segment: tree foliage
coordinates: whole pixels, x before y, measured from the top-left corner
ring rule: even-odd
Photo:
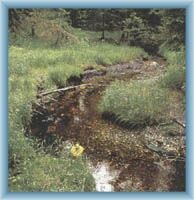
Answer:
[[[53,44],[58,45],[63,40],[71,36],[68,32],[71,32],[71,27],[80,28],[86,30],[101,32],[101,39],[104,40],[108,39],[106,33],[107,31],[112,32],[120,32],[120,43],[124,43],[130,45],[143,47],[147,51],[151,53],[157,53],[160,46],[163,44],[169,48],[174,49],[184,46],[185,34],[185,9],[9,9],[9,16],[10,20],[9,22],[10,32],[16,32],[20,29],[27,33],[32,37],[39,35],[44,39],[48,37],[48,41],[54,39]]]
[[[9,9],[9,27],[10,31],[16,33],[21,26],[24,20],[27,16],[30,16],[33,11],[33,9]]]

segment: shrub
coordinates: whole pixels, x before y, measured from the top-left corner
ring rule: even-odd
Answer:
[[[133,81],[128,83],[121,81],[116,81],[109,86],[106,90],[99,106],[100,112],[106,112],[115,114],[121,122],[125,122],[131,124],[150,124],[164,120],[167,116],[169,106],[170,102],[169,101],[168,92],[166,89],[162,89],[154,82],[150,80],[144,81]]]

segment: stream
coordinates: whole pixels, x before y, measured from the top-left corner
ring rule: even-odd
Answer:
[[[92,69],[88,69],[83,73],[81,82],[79,87],[74,90],[47,95],[40,98],[38,103],[35,107],[36,112],[34,112],[30,129],[30,134],[35,135],[44,139],[51,140],[57,136],[61,137],[70,146],[78,142],[85,148],[85,152],[89,160],[89,168],[96,182],[96,191],[102,192],[133,191],[185,191],[185,142],[184,129],[178,126],[174,135],[167,134],[161,131],[159,126],[154,126],[139,128],[125,128],[116,123],[111,119],[102,117],[97,108],[103,92],[108,84],[117,79],[129,81],[132,79],[143,79],[151,77],[158,77],[164,70],[165,64],[162,59],[158,58],[154,60],[146,60],[138,59],[130,63],[111,66],[99,71]],[[181,115],[178,111],[177,115]]]

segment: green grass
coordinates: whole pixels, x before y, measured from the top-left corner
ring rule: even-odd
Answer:
[[[56,157],[46,154],[33,146],[37,146],[36,141],[26,137],[24,135],[26,125],[30,122],[32,110],[32,102],[36,100],[36,79],[32,76],[30,67],[28,69],[26,75],[13,75],[13,70],[9,78],[9,190],[12,191],[79,191],[90,191],[94,190],[94,181],[86,166],[87,161],[80,158],[79,161],[74,160],[66,153]]]
[[[121,81],[116,81],[111,84],[106,90],[99,106],[101,112],[111,113],[115,114],[120,121],[128,123],[132,125],[136,125],[149,124],[158,123],[165,120],[168,114],[170,101],[169,92],[165,89],[159,88],[156,82],[151,80],[139,81],[136,80],[129,83]]]
[[[164,88],[165,87],[173,89],[183,89],[181,88],[185,87],[185,69],[181,67],[179,67],[175,65],[169,65],[166,72],[162,78],[161,79],[161,84]]]
[[[79,67],[90,65],[95,65],[93,66],[101,65],[100,60],[105,65],[109,65],[118,63],[123,62],[127,62],[138,57],[138,56],[146,54],[142,49],[136,47],[132,47],[112,45],[107,43],[88,43],[84,41],[77,44],[68,45],[63,48],[54,49],[44,48],[29,48],[13,46],[10,48],[11,56],[13,51],[15,59],[20,59],[21,62],[26,64],[30,67],[37,68],[44,68],[48,66],[53,67],[56,65],[61,64],[77,65]]]
[[[49,84],[55,85],[60,88],[61,87],[62,87],[66,86],[66,82],[69,77],[72,76],[79,76],[81,74],[82,70],[81,68],[76,67],[69,65],[60,65],[56,66],[57,67],[51,69],[50,71],[49,69],[48,75],[48,79],[47,81],[51,83]]]
[[[162,86],[167,88],[179,90],[177,89],[185,89],[185,81],[186,77],[185,70],[185,53],[183,49],[181,51],[177,52],[168,51],[168,50],[163,51],[163,55],[167,60],[168,64],[166,72],[161,78],[160,82]]]
[[[9,83],[9,120],[9,190],[12,191],[78,191],[87,191],[94,190],[94,181],[87,169],[86,160],[80,158],[79,160],[75,161],[66,153],[56,157],[47,154],[32,147],[37,146],[36,141],[33,140],[24,136],[24,128],[29,122],[31,118],[31,103],[35,101],[36,89],[36,85],[30,77],[30,74],[23,77],[14,77],[16,80],[14,81],[12,76]]]
[[[63,191],[73,192],[80,191],[78,192],[90,191],[94,191],[95,186],[93,178],[89,172],[86,166],[86,161],[84,158],[80,157],[76,159],[71,158],[68,154],[64,154],[64,157],[56,158],[52,156],[44,154],[46,155],[40,155],[36,156],[33,160],[26,160],[24,165],[22,173],[16,176],[12,176],[10,179],[10,185],[11,191],[19,191],[36,192],[40,191],[49,192],[65,192]]]
[[[173,100],[169,97],[171,92],[169,89],[178,90],[185,89],[185,55],[183,50],[177,52],[173,52],[163,48],[163,55],[167,60],[167,65],[166,72],[160,75],[159,80],[154,82],[153,80],[137,81],[133,81],[129,83],[116,81],[107,88],[105,92],[101,102],[99,108],[102,113],[112,113],[116,115],[119,121],[124,122],[131,124],[151,124],[155,122],[163,121],[168,119],[169,111],[169,107]]]
[[[16,46],[12,45],[9,49],[9,60],[10,70],[9,68],[10,75],[17,76],[25,76],[27,72],[38,76],[42,76],[45,82],[45,89],[50,88],[53,84],[58,86],[64,86],[66,81],[71,75],[75,75],[79,76],[80,73],[82,73],[83,69],[89,66],[93,66],[94,68],[98,68],[102,66],[112,65],[114,64],[128,62],[138,57],[142,56],[147,54],[141,49],[136,47],[119,46],[113,45],[106,43],[99,43],[95,42],[91,43],[86,41],[81,41],[76,44],[69,44],[67,43],[65,47],[61,48],[45,48],[44,46],[40,46],[35,48],[31,40],[32,45],[24,46]]]
[[[76,43],[67,43],[59,48],[54,48],[44,43],[37,40],[28,40],[24,38],[20,38],[15,43],[11,43],[9,47],[9,191],[92,191],[94,188],[94,181],[91,175],[88,171],[86,159],[74,160],[64,153],[56,158],[53,154],[43,152],[36,148],[36,140],[24,136],[25,130],[31,119],[32,111],[32,103],[36,101],[37,85],[42,81],[45,90],[52,88],[65,86],[68,78],[73,75],[79,76],[85,67],[92,66],[98,68],[104,65],[110,65],[122,62],[128,62],[146,53],[139,48],[122,46],[117,46],[105,43],[98,43],[83,39]]]

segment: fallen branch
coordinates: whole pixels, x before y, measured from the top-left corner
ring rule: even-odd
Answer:
[[[176,123],[183,127],[184,128],[186,128],[186,125],[183,123],[179,121],[175,118],[171,119]]]
[[[71,86],[63,88],[57,89],[52,90],[48,91],[38,94],[38,97],[46,96],[47,95],[58,92],[63,92],[71,90],[76,90],[74,89],[80,88],[91,85],[93,84],[80,84],[82,85]]]
[[[41,107],[43,106],[39,103],[37,102],[33,103],[37,106]]]
[[[38,114],[43,115],[44,115],[42,112],[35,110],[32,111],[36,113]]]

